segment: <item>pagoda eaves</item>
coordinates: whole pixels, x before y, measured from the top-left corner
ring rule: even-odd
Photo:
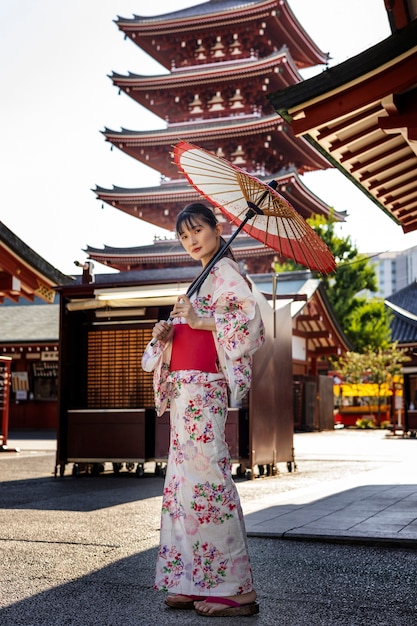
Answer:
[[[417,18],[406,26],[372,47],[322,74],[270,96],[276,110],[291,123],[295,133],[307,138],[354,184],[383,211],[402,227],[405,233],[417,231]]]
[[[133,270],[156,269],[166,267],[188,267],[194,264],[177,239],[166,239],[164,240],[156,240],[153,245],[125,248],[118,248],[105,246],[101,249],[88,246],[85,251],[90,259],[120,271]],[[245,235],[240,235],[233,242],[233,254],[237,261],[245,264],[245,269],[250,272],[270,271],[272,262],[278,258],[277,253],[261,243]]]
[[[328,162],[302,138],[295,138],[290,125],[274,113],[268,116],[226,118],[203,123],[185,124],[172,124],[168,128],[148,131],[135,131],[124,129],[117,131],[106,128],[103,132],[107,141],[130,156],[156,170],[169,179],[179,178],[177,169],[170,159],[171,147],[180,140],[187,140],[222,156],[251,173],[258,175],[267,175],[285,168],[295,167],[301,173],[330,167]]]
[[[109,189],[98,187],[94,190],[100,200],[115,208],[158,227],[173,231],[175,224],[175,216],[184,205],[202,199],[197,191],[184,180],[173,183],[164,183],[160,186],[147,188],[127,189],[116,187]],[[277,173],[268,178],[264,177],[260,179],[267,183],[272,179],[277,181],[279,190],[305,219],[317,214],[328,216],[332,214],[335,220],[342,221],[345,217],[341,214],[335,213],[321,200],[310,192],[304,185],[296,171],[294,169],[290,171]],[[221,213],[215,209],[219,221],[224,222],[224,232],[230,232],[230,226]]]
[[[176,67],[188,66],[190,59],[183,49],[192,46],[203,46],[209,50],[215,46],[218,38],[224,38],[226,43],[233,45],[233,35],[244,38],[247,25],[260,20],[257,36],[257,44],[262,50],[264,56],[273,52],[275,43],[283,40],[288,44],[291,54],[299,68],[309,67],[326,63],[328,55],[320,50],[300,24],[292,12],[286,0],[224,0],[215,2],[208,2],[174,12],[158,16],[147,17],[136,15],[132,18],[117,17],[116,24],[123,33],[166,68],[171,70],[174,61]],[[201,44],[196,43],[196,36],[201,40]]]
[[[204,116],[205,119],[220,117],[224,108],[210,107],[209,103],[215,94],[221,90],[221,95],[230,108],[231,113],[239,116],[258,112],[271,113],[273,109],[265,96],[265,92],[283,89],[301,80],[298,70],[285,46],[265,58],[256,58],[227,62],[221,65],[217,64],[206,65],[154,76],[143,76],[131,73],[126,76],[114,72],[110,77],[115,86],[146,108],[169,123],[192,122]],[[194,105],[198,98],[198,106]]]

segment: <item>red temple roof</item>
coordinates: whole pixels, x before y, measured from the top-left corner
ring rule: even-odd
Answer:
[[[194,264],[177,239],[167,239],[165,240],[156,240],[152,245],[126,248],[119,248],[107,246],[100,248],[88,246],[85,251],[91,259],[120,271],[152,268],[189,266]],[[233,254],[238,262],[244,262],[250,271],[257,267],[264,271],[270,270],[273,259],[277,257],[277,253],[256,240],[244,235],[236,238],[233,243]]]
[[[221,148],[223,156],[251,173],[266,174],[294,166],[301,173],[318,169],[325,169],[329,167],[328,161],[324,158],[302,138],[295,138],[290,126],[274,113],[273,115],[247,118],[230,118],[193,124],[174,124],[165,129],[145,131],[136,131],[124,129],[117,131],[106,128],[103,132],[107,141],[139,161],[158,171],[167,178],[178,178],[179,174],[171,159],[170,152],[173,144],[177,143],[180,139],[189,141],[215,153]],[[239,145],[244,154],[236,161],[234,154]]]
[[[63,274],[52,266],[29,247],[2,223],[0,221],[0,304],[7,298],[17,303],[22,297],[32,302],[37,297],[51,304],[54,300],[55,294],[54,286],[71,283],[74,279]]]
[[[315,77],[272,95],[271,100],[278,113],[290,122],[296,134],[308,138],[332,164],[337,167],[386,213],[402,226],[404,232],[417,231],[417,19],[383,41],[349,60]]]
[[[270,89],[283,89],[302,80],[299,68],[324,63],[328,57],[318,49],[293,15],[285,0],[213,0],[181,11],[149,17],[118,18],[117,24],[122,32],[171,72],[157,76],[146,76],[130,73],[126,76],[114,73],[111,77],[115,85],[143,106],[166,121],[168,128],[153,130],[104,129],[103,133],[109,143],[161,174],[161,184],[158,188],[126,189],[115,187],[111,190],[98,187],[94,190],[101,201],[136,217],[172,231],[175,214],[188,202],[201,197],[188,184],[172,162],[172,146],[180,140],[186,140],[222,157],[261,179],[278,179],[284,194],[304,218],[316,213],[328,215],[331,210],[301,184],[298,174],[330,167],[328,161],[303,138],[295,137],[289,124],[275,113],[266,95]],[[107,247],[102,254],[95,249],[88,249],[92,257],[115,267],[125,262],[116,260]],[[155,262],[158,256],[149,246],[142,264]],[[253,248],[259,257],[259,247],[252,243],[246,246],[246,257]],[[254,260],[250,271],[258,271],[259,267]],[[267,260],[259,271],[270,270]]]
[[[113,72],[111,78],[115,86],[146,108],[169,123],[192,122],[202,118],[204,108],[204,118],[221,117],[221,112],[215,110],[211,112],[207,104],[213,93],[213,84],[216,92],[220,89],[225,102],[230,106],[230,111],[225,107],[226,113],[238,115],[253,115],[262,111],[271,113],[273,109],[265,96],[266,91],[282,89],[297,82],[302,79],[285,45],[280,51],[276,51],[264,58],[252,58],[215,64],[194,67],[186,70],[178,70],[165,75],[145,76],[130,73],[126,76]],[[200,107],[194,106],[197,91]]]
[[[187,204],[202,199],[197,191],[184,180],[170,183],[166,182],[157,187],[129,189],[113,186],[112,190],[96,186],[95,192],[100,200],[128,214],[155,225],[173,232],[176,214]],[[307,189],[294,168],[293,170],[278,173],[269,177],[259,177],[265,182],[269,182],[272,178],[278,182],[280,191],[305,219],[315,214],[329,215],[331,211],[330,207]],[[331,212],[335,219],[342,220],[343,215]],[[218,212],[218,221],[224,221],[223,215]],[[224,228],[225,232],[229,232],[225,224]]]
[[[263,48],[265,54],[271,53],[275,47],[286,43],[298,67],[303,68],[325,63],[328,57],[316,45],[295,17],[286,0],[214,0],[175,12],[157,16],[147,17],[135,15],[131,18],[118,17],[116,23],[121,31],[167,69],[172,69],[172,60],[176,59],[176,67],[189,63],[189,58],[181,52],[182,43],[191,39],[195,41],[196,36],[205,39],[228,36],[242,32],[243,36],[249,30],[248,25],[261,21],[261,27],[257,31],[257,44]]]

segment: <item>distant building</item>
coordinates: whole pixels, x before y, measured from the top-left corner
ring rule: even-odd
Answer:
[[[384,299],[406,287],[417,280],[417,245],[406,250],[397,252],[383,252],[376,256],[370,256],[370,261],[374,267],[377,277],[378,285],[378,289],[377,293],[373,295]]]

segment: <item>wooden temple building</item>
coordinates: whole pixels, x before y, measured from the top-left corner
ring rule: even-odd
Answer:
[[[161,181],[158,187],[95,189],[98,199],[137,218],[173,232],[176,214],[186,203],[202,199],[172,164],[172,146],[181,138],[223,157],[262,180],[276,180],[280,191],[305,219],[315,214],[329,215],[330,208],[306,188],[300,178],[303,173],[329,167],[328,161],[302,137],[295,136],[290,124],[275,112],[267,97],[268,93],[282,90],[301,81],[300,69],[327,63],[327,55],[318,48],[297,20],[285,0],[212,0],[180,11],[149,17],[118,18],[116,24],[126,36],[161,65],[163,73],[152,76],[113,73],[110,78],[118,89],[163,120],[167,128],[156,130],[104,130],[105,140],[135,159],[160,172]],[[120,270],[159,268],[173,264],[182,265],[189,262],[174,240],[140,248],[119,249],[106,246],[102,249],[88,246],[86,251],[91,259]],[[270,271],[274,252],[243,234],[234,247],[237,258],[252,273]],[[220,214],[226,236],[232,228]]]
[[[58,415],[59,321],[59,306],[56,295],[55,286],[72,284],[74,279],[61,273],[22,241],[4,224],[0,222],[0,449],[6,445],[9,427],[15,429],[56,428]]]
[[[296,136],[304,138],[346,176],[407,233],[417,230],[417,0],[385,0],[386,7],[392,31],[392,35],[358,55],[310,79],[271,94],[270,100],[278,114],[290,124]]]

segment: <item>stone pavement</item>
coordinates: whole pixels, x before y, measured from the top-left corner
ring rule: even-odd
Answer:
[[[295,457],[300,463],[300,458],[341,459],[363,461],[372,459],[384,463],[372,471],[357,473],[353,472],[341,478],[327,480],[323,477],[320,483],[288,493],[271,495],[246,504],[244,508],[246,527],[249,536],[282,538],[411,546],[417,546],[417,440],[393,435],[386,431],[345,431],[330,433],[311,433],[295,435]]]
[[[312,488],[300,489],[293,492],[264,497],[244,506],[246,528],[249,536],[328,541],[344,541],[376,544],[417,546],[417,487],[416,462],[403,463],[388,475],[386,470],[377,470],[366,474],[366,485],[363,476],[334,480]]]
[[[261,613],[244,619],[246,626],[407,626],[414,623],[417,607],[415,592],[416,503],[417,482],[415,476],[417,440],[386,436],[384,432],[341,432],[295,434],[294,441],[297,472],[288,473],[285,466],[280,476],[237,481],[249,537],[248,543]],[[103,475],[72,477],[70,464],[63,477],[54,478],[55,442],[53,434],[11,434],[9,446],[19,447],[21,452],[0,452],[0,624],[6,626],[194,626],[207,621],[191,611],[173,611],[164,606],[164,595],[151,589],[159,535],[162,477],[152,474],[152,463],[142,479],[125,471],[116,476],[110,468]],[[220,617],[212,625],[226,623]]]
[[[335,458],[359,462],[373,460],[383,464],[375,470],[351,474],[342,478],[328,479],[324,477],[317,484],[276,493],[269,490],[263,495],[262,488],[258,488],[256,497],[242,500],[247,536],[346,542],[376,543],[409,546],[417,546],[417,440],[394,436],[385,431],[308,433],[294,434],[295,460],[299,464],[304,459],[315,459],[321,463]],[[8,441],[9,446],[20,448],[20,455],[36,450],[55,450],[55,441],[53,435],[43,439],[42,433],[20,439],[18,434]]]

